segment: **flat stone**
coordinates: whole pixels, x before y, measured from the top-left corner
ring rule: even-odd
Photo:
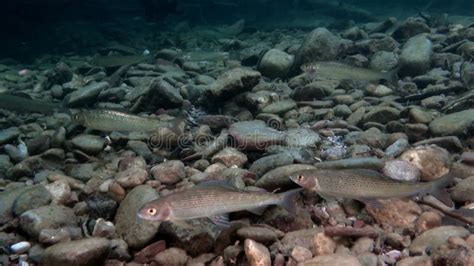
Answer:
[[[69,208],[63,206],[53,205],[44,206],[24,212],[20,217],[20,228],[31,236],[37,238],[43,229],[55,229],[67,226],[73,227],[78,225],[79,220],[75,215],[73,210]]]
[[[211,158],[211,163],[222,163],[228,167],[236,166],[241,169],[248,160],[247,155],[241,152],[234,148],[229,148],[229,147],[222,150],[216,154]]]
[[[400,111],[392,107],[384,106],[379,106],[372,108],[369,112],[365,114],[363,120],[366,122],[375,122],[383,124],[385,124],[391,121],[399,119]]]
[[[101,152],[105,147],[106,143],[106,139],[103,138],[99,136],[86,134],[82,134],[75,137],[71,140],[71,142],[74,146],[83,151],[89,154],[97,154]]]
[[[422,255],[426,254],[427,250],[431,251],[435,251],[440,245],[447,243],[448,239],[454,237],[467,238],[470,234],[468,230],[462,227],[456,226],[441,226],[429,230],[414,239],[409,248],[410,254],[418,255]]]
[[[287,53],[277,49],[271,49],[267,51],[260,61],[258,66],[258,70],[265,76],[271,78],[285,78],[288,74],[295,58],[291,55],[287,54]]]
[[[172,184],[176,183],[180,181],[186,177],[185,166],[181,161],[175,160],[171,160],[154,166],[150,171],[154,178],[164,184]]]
[[[277,234],[274,231],[264,227],[243,227],[237,231],[237,236],[244,239],[251,239],[260,243],[271,243],[275,242],[278,238]]]
[[[312,259],[306,261],[302,263],[302,265],[315,266],[337,265],[352,266],[362,266],[362,265],[357,258],[357,257],[347,254],[332,254],[330,255],[326,255],[318,256]]]
[[[267,106],[261,110],[265,113],[278,114],[283,114],[291,110],[296,108],[296,102],[288,99],[289,100],[281,100],[273,103]]]
[[[259,72],[252,70],[248,68],[235,68],[228,71],[221,75],[217,79],[210,87],[209,92],[211,96],[219,98],[225,97],[229,97],[241,92],[250,90],[259,82],[261,78],[261,74]]]
[[[87,86],[83,87],[78,90],[73,92],[66,96],[66,102],[69,107],[79,107],[85,105],[91,104],[97,100],[97,96],[104,90],[109,88],[110,86],[108,82],[100,82],[96,83],[93,83]]]
[[[285,153],[280,153],[276,154],[263,157],[253,162],[254,163],[250,166],[249,170],[254,173],[258,176],[260,176],[271,170],[281,166],[289,165],[289,164],[293,163],[293,158],[294,157],[289,154]]]
[[[159,253],[155,256],[154,261],[158,263],[158,265],[171,265],[182,266],[186,265],[186,264],[189,259],[189,258],[184,250],[177,248],[172,247],[172,248],[167,249]]]
[[[432,134],[438,136],[458,135],[462,135],[467,134],[468,127],[471,127],[474,122],[474,109],[470,109],[459,112],[453,113],[436,118],[429,124],[429,128]]]
[[[45,266],[64,265],[97,265],[102,264],[105,260],[110,247],[110,240],[103,238],[99,238],[93,237],[93,238],[64,242],[59,243],[47,248],[44,253],[42,262]]]
[[[18,127],[12,127],[6,129],[0,130],[0,145],[6,144],[18,138],[18,137],[21,133]]]
[[[472,176],[462,180],[454,186],[450,193],[453,200],[459,202],[470,202],[474,201],[474,172]]]
[[[42,206],[48,205],[52,200],[52,196],[50,192],[42,185],[37,185],[29,188],[18,196],[13,205],[12,210],[15,215],[18,216],[29,210],[38,208]]]

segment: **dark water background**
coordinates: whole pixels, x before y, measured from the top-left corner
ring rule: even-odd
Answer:
[[[319,25],[326,26],[331,23],[324,23],[327,18],[333,19],[332,23],[356,23],[369,22],[366,18],[354,17],[338,12],[338,8],[328,8],[328,6],[347,5],[366,11],[376,20],[382,20],[387,17],[394,16],[400,19],[422,12],[429,14],[439,14],[446,13],[450,15],[474,16],[474,0],[455,0],[451,1],[435,0],[403,0],[397,1],[353,0],[337,1],[303,0],[274,1],[266,0],[150,0],[42,0],[7,0],[1,2],[0,15],[0,58],[11,58],[25,61],[46,53],[89,53],[103,42],[117,41],[123,44],[133,45],[132,39],[161,30],[172,30],[177,23],[185,21],[194,25],[206,25],[229,24],[241,19],[246,19],[246,25],[269,28],[312,28]]]

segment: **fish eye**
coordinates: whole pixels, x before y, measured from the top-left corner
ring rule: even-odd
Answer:
[[[304,177],[303,175],[299,175],[295,178],[299,181],[301,181],[305,178]]]
[[[147,213],[152,216],[156,215],[157,211],[155,208],[151,208],[147,210]]]

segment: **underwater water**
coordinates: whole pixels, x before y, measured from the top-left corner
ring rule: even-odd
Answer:
[[[7,0],[0,3],[0,199],[0,265],[370,265],[474,265],[474,1],[460,0],[387,1],[363,0],[273,0],[81,0]]]

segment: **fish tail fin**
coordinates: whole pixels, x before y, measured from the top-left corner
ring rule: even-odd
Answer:
[[[455,206],[449,194],[445,189],[447,186],[451,184],[453,180],[453,176],[449,173],[432,182],[431,191],[428,193],[430,194],[442,202],[447,206],[451,207]]]
[[[296,199],[299,194],[300,191],[302,191],[302,188],[297,188],[299,189],[295,189],[287,191],[281,194],[280,193],[281,199],[279,205],[286,209],[289,212],[293,214],[295,214],[296,210]]]

